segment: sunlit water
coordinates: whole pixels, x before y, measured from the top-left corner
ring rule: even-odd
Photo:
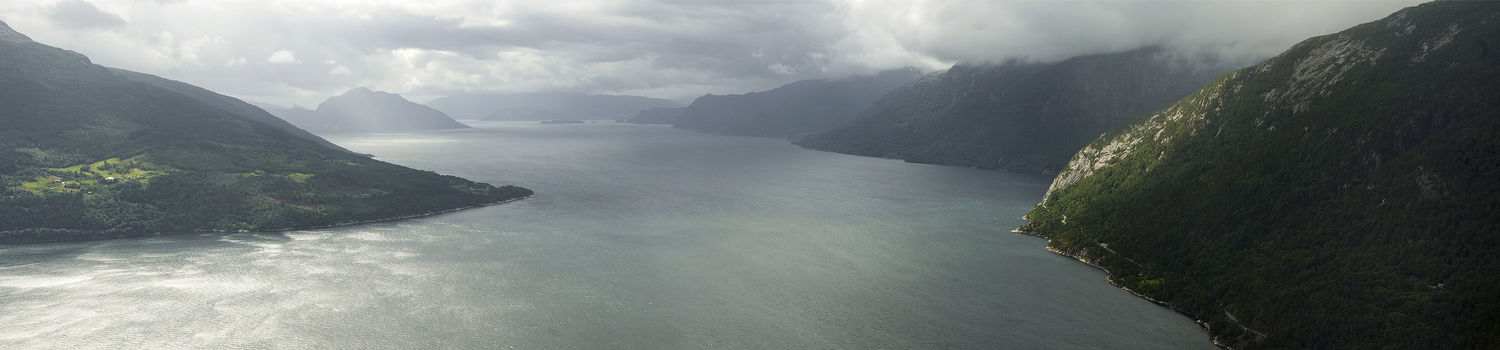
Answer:
[[[1045,190],[1046,178],[801,150],[778,139],[707,136],[663,127],[616,124],[547,125],[509,121],[461,131],[331,138],[333,142],[386,161],[497,184],[518,184],[538,191],[531,199],[430,217],[349,227],[279,233],[187,235],[94,242],[0,247],[0,348],[344,348],[691,349],[720,348],[813,349],[925,348],[1122,349],[1213,348],[1192,320],[1108,286],[1099,270],[1045,251],[1042,239],[1009,233]]]

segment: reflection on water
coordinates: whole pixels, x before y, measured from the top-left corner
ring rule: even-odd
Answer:
[[[1212,348],[1200,330],[1188,319],[1109,286],[1097,270],[1043,250],[1042,240],[1008,233],[1044,191],[1048,178],[922,165],[801,150],[775,139],[707,136],[656,126],[601,124],[476,123],[476,130],[334,138],[340,145],[396,163],[498,184],[519,184],[539,192],[529,200],[424,218],[339,228],[277,233],[186,235],[81,243],[0,247],[0,348],[222,348],[507,348],[530,349],[621,348],[656,349],[753,348]]]

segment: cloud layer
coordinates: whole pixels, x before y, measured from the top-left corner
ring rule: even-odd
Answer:
[[[172,0],[8,0],[0,5],[0,19],[40,42],[84,53],[100,63],[179,79],[238,97],[275,103],[311,105],[357,85],[404,94],[418,101],[460,92],[556,91],[634,94],[685,100],[704,93],[738,93],[769,88],[794,80],[840,76],[906,66],[935,71],[959,61],[996,61],[1011,58],[1055,60],[1081,54],[1121,51],[1153,43],[1238,58],[1271,56],[1299,40],[1379,18],[1418,0],[1311,2],[1218,0],[1184,1],[804,0],[738,1],[665,0],[437,1]]]

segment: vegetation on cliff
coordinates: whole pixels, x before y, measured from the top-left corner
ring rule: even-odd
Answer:
[[[1065,167],[1022,229],[1048,238],[1053,249],[1094,263],[1111,272],[1112,282],[1204,319],[1216,341],[1237,348],[1492,348],[1500,346],[1500,279],[1495,278],[1500,230],[1500,70],[1500,3],[1438,2],[1405,9],[1382,20],[1305,41],[1263,63],[1225,75],[1168,108],[1106,134],[1083,149]]]

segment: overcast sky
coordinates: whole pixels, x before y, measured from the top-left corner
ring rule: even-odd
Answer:
[[[0,19],[39,42],[84,53],[97,63],[174,78],[247,100],[310,106],[358,85],[398,93],[420,102],[455,93],[555,91],[641,95],[687,101],[706,93],[739,93],[767,89],[795,80],[836,77],[910,65],[931,72],[958,62],[998,61],[1010,58],[1049,61],[1081,54],[1121,51],[1152,44],[1239,57],[1271,56],[1306,37],[1334,32],[1420,2],[1411,0],[1295,1],[1199,0],[1195,1],[821,0],[730,1],[726,0],[530,0],[526,1],[406,0],[2,0]]]

